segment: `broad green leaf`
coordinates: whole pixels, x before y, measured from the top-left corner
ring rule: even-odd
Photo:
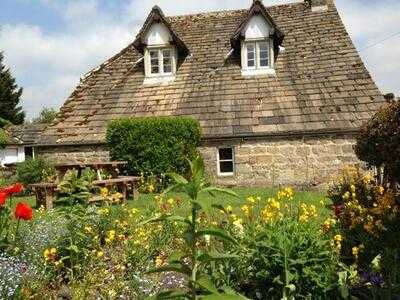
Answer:
[[[196,282],[196,284],[210,292],[214,294],[219,294],[218,290],[208,277],[204,276],[201,276]]]
[[[146,273],[150,274],[154,273],[171,272],[176,272],[189,276],[191,272],[189,268],[185,266],[183,266],[177,263],[173,263],[173,264],[168,265],[152,269],[146,272]]]
[[[204,296],[199,299],[204,300],[246,300],[247,298],[243,296],[238,295],[222,294],[211,294],[213,295]]]
[[[212,207],[212,204],[213,200],[209,198],[201,198],[203,199],[198,199],[195,201],[191,201],[194,203],[195,203],[200,206],[202,210],[206,211],[210,211]]]
[[[153,223],[167,221],[173,221],[185,223],[190,225],[191,223],[191,221],[183,217],[174,215],[163,215],[161,216],[152,218],[145,221],[139,224],[141,226],[145,225],[149,223]]]
[[[216,228],[208,228],[199,231],[195,234],[198,236],[210,235],[227,241],[230,242],[237,244],[237,241],[226,232],[223,230]]]
[[[162,292],[156,295],[144,298],[147,300],[160,300],[179,299],[188,299],[187,294],[177,290],[176,291],[172,291]]]
[[[171,263],[180,262],[185,255],[184,253],[178,250],[176,251],[175,251],[169,256],[168,261]]]
[[[203,262],[207,262],[217,260],[227,259],[232,258],[236,258],[240,257],[238,255],[221,253],[215,252],[207,252],[209,253],[204,253],[199,256],[198,259],[199,261]]]
[[[168,173],[167,175],[172,178],[173,181],[178,184],[182,184],[184,185],[188,183],[188,182],[183,176],[176,173]]]
[[[233,191],[229,189],[224,188],[212,187],[208,187],[201,190],[202,193],[206,192],[211,194],[216,193],[220,193],[232,196],[233,197],[239,198],[239,196]]]
[[[172,185],[165,189],[162,194],[164,195],[169,193],[172,192],[176,192],[182,190],[184,185],[182,184],[174,184],[176,185]]]

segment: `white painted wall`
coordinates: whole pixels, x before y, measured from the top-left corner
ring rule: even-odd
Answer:
[[[157,23],[152,25],[150,29],[147,33],[145,37],[145,43],[149,46],[167,45],[171,40],[172,42],[172,37],[168,29],[164,24]]]
[[[249,20],[242,33],[246,40],[256,39],[260,39],[269,37],[271,29],[271,27],[264,18],[263,16],[259,15],[255,15]]]
[[[3,149],[0,149],[0,161],[1,165],[16,163],[25,161],[25,151],[24,147],[7,147]]]

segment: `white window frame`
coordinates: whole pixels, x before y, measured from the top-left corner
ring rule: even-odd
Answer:
[[[242,60],[242,75],[254,75],[271,74],[275,74],[274,65],[274,55],[273,44],[271,39],[251,39],[242,41],[241,62]],[[260,61],[261,61],[260,54],[260,43],[268,43],[268,66],[261,66]],[[253,43],[255,51],[255,56],[254,58],[255,62],[254,66],[248,66],[248,55],[247,46]]]
[[[235,174],[236,169],[235,166],[235,148],[232,146],[225,146],[223,147],[219,147],[216,149],[217,161],[217,173],[219,177],[223,177],[234,176]],[[220,158],[220,154],[219,153],[220,149],[231,149],[232,151],[232,159],[225,159],[221,160]],[[221,172],[220,167],[220,163],[223,162],[232,162],[233,168],[232,172]]]
[[[176,71],[176,60],[177,62],[176,52],[174,47],[166,46],[157,46],[153,47],[150,47],[146,48],[145,53],[145,73],[146,77],[150,78],[151,77],[170,77],[175,75]],[[157,51],[158,53],[158,63],[159,71],[158,73],[154,73],[150,72],[152,71],[150,51]],[[163,51],[167,50],[171,51],[171,72],[164,72],[164,62]]]

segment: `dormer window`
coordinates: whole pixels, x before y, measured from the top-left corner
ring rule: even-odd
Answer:
[[[145,55],[146,59],[145,61],[146,77],[169,76],[173,76],[176,71],[176,62],[175,49],[171,47],[164,47],[160,48],[147,48]]]
[[[241,56],[242,75],[247,76],[251,76],[269,74],[275,74],[275,61],[278,55],[278,50],[283,41],[284,35],[280,30],[260,0],[254,0],[246,18],[241,23],[231,38],[231,45],[233,50]]]
[[[272,69],[273,65],[272,61],[270,58],[273,51],[268,40],[259,40],[257,41],[248,41],[243,42],[242,53],[243,51],[243,70],[253,70]]]
[[[177,66],[178,58],[182,59],[189,54],[189,50],[173,29],[158,6],[154,6],[144,25],[138,34],[133,44],[136,49],[142,54],[144,55],[144,63],[145,75],[144,84],[161,84],[168,83],[174,80],[177,72]]]

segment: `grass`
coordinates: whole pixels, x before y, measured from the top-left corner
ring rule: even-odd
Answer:
[[[238,194],[239,198],[232,197],[228,195],[221,194],[217,194],[213,201],[224,206],[230,205],[233,207],[239,207],[244,204],[248,196],[261,197],[262,202],[269,198],[276,196],[278,189],[274,188],[248,187],[238,187],[231,189]],[[312,204],[316,206],[319,211],[319,215],[323,218],[327,217],[331,210],[331,205],[328,201],[323,193],[308,191],[295,191],[294,203],[296,204],[301,203]],[[155,202],[154,198],[157,194],[141,194],[137,200],[130,199],[128,203],[130,207],[134,207],[143,210],[151,210],[155,208]],[[12,202],[13,207],[19,202],[23,202],[27,203],[36,209],[36,201],[34,196],[24,196],[22,197],[13,197]],[[185,195],[178,193],[172,193],[167,195],[167,197],[178,198],[185,200],[187,200]],[[187,214],[188,205],[183,205],[180,213],[184,215]],[[204,194],[199,196],[200,199],[207,198],[212,198],[212,196],[208,194]],[[322,199],[327,204],[323,207],[320,202]],[[182,203],[187,203],[186,201]]]
[[[232,190],[238,194],[239,198],[232,197],[224,194],[217,194],[213,201],[224,206],[230,205],[233,207],[239,207],[245,203],[248,196],[261,197],[261,203],[265,203],[268,198],[275,197],[279,189],[273,188],[249,187],[237,187],[232,189]],[[323,218],[327,217],[331,211],[331,204],[323,193],[308,191],[295,191],[294,201],[295,205],[301,203],[305,203],[309,205],[315,205],[319,211],[319,215]],[[153,209],[155,206],[154,198],[157,194],[141,194],[138,200],[133,200],[129,201],[129,206],[144,210]],[[165,195],[168,197],[176,198],[178,197],[184,200],[187,200],[185,195],[177,193]],[[208,194],[201,194],[198,199],[207,198],[212,198],[212,196]],[[187,214],[187,206],[183,206],[181,213],[183,214]],[[321,200],[324,200],[325,205],[321,205]]]

